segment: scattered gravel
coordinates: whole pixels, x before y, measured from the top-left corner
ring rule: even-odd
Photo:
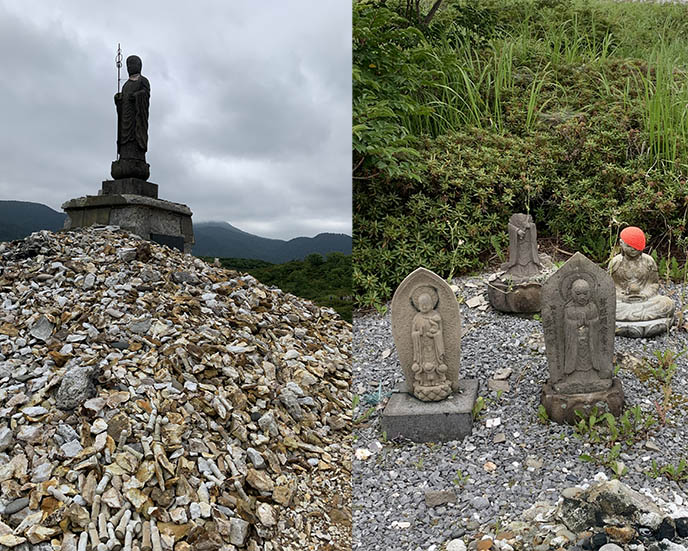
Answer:
[[[486,407],[474,422],[472,434],[463,441],[421,445],[408,442],[386,442],[378,421],[390,391],[403,379],[392,337],[389,312],[385,315],[358,313],[354,319],[354,393],[362,398],[354,412],[354,419],[363,418],[355,425],[354,498],[354,549],[360,551],[395,549],[435,551],[454,539],[474,540],[478,531],[521,518],[522,513],[539,501],[555,504],[564,488],[593,482],[593,477],[602,470],[611,478],[611,470],[578,459],[582,453],[607,453],[604,445],[590,445],[575,436],[571,427],[538,421],[538,408],[541,388],[548,376],[540,316],[518,317],[487,309],[467,308],[465,301],[483,292],[483,277],[469,277],[455,280],[463,317],[461,378],[478,378]],[[652,489],[652,494],[665,501],[680,505],[688,499],[677,483],[662,477],[654,479],[646,475],[655,460],[659,466],[678,463],[685,452],[688,428],[682,419],[682,403],[667,414],[667,423],[651,433],[650,442],[638,442],[619,456],[629,471],[621,480],[635,490]],[[674,326],[669,334],[651,339],[615,338],[617,365],[632,366],[634,358],[654,358],[654,351],[688,350],[688,333]],[[661,401],[661,392],[652,379],[643,382],[626,366],[619,369],[628,407],[638,405],[646,412],[656,413],[654,401]],[[674,396],[688,396],[688,359],[681,355],[672,385]],[[508,391],[489,390],[487,380],[503,368],[511,368]],[[433,507],[426,506],[426,491],[453,491],[458,499]],[[660,291],[674,298],[679,313],[687,297],[681,297],[681,286],[670,284]],[[383,399],[366,418],[365,414],[381,395]]]

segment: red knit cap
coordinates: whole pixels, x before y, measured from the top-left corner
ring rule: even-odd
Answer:
[[[646,244],[646,240],[644,232],[640,228],[636,227],[628,227],[621,231],[620,236],[623,242],[637,250],[641,251],[645,249]]]

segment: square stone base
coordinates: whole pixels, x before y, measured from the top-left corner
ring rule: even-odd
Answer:
[[[136,178],[123,178],[125,179],[109,180],[103,181],[101,190],[98,195],[112,195],[127,194],[140,195],[157,199],[158,197],[158,186],[157,184]]]
[[[597,407],[599,413],[609,412],[616,416],[621,415],[624,402],[624,395],[620,379],[614,377],[611,388],[605,390],[588,393],[572,394],[564,394],[556,392],[550,383],[544,385],[541,396],[541,401],[550,419],[558,423],[575,424],[580,418],[574,413],[579,410],[583,416],[589,416],[593,408]]]
[[[188,206],[172,202],[134,194],[104,194],[104,195],[80,197],[66,202],[61,206],[68,216],[63,227],[69,229],[94,225],[116,225],[145,239],[177,248],[183,252],[190,253],[194,243],[192,220],[192,213]]]
[[[406,392],[405,385],[401,385],[399,389],[391,396],[381,416],[381,424],[389,440],[400,436],[415,442],[440,442],[460,440],[471,433],[472,423],[472,410],[477,398],[479,383],[477,379],[464,379],[459,381],[460,392],[438,402],[422,402]]]

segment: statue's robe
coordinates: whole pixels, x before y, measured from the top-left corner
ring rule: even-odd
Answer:
[[[593,370],[599,374],[600,370],[599,361],[599,356],[600,345],[599,340],[600,330],[599,315],[597,307],[594,302],[590,301],[586,305],[580,306],[570,301],[565,308],[564,322],[565,348],[565,356],[564,371],[566,375],[570,375],[577,371],[588,371]]]
[[[145,161],[145,154],[147,150],[148,136],[148,124],[150,93],[150,85],[148,79],[140,74],[136,80],[128,79],[122,89],[121,96],[115,99],[118,116],[118,152],[121,159],[135,159]]]
[[[531,277],[537,275],[542,268],[542,265],[537,252],[537,237],[535,224],[529,219],[530,217],[522,215],[515,215],[510,218],[508,225],[509,241],[509,260],[502,267],[508,274],[517,277]],[[519,230],[524,232],[523,237],[519,236]]]

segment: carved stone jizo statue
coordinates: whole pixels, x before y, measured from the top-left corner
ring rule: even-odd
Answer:
[[[148,79],[141,74],[142,62],[138,56],[132,55],[127,58],[126,63],[129,77],[123,86],[122,91],[115,94],[114,99],[117,111],[117,145],[118,159],[112,163],[111,174],[114,179],[135,178],[147,180],[150,174],[150,169],[145,157],[148,146],[148,125],[150,94],[150,85]]]
[[[457,301],[452,290],[444,280],[432,272],[423,268],[419,268],[405,278],[396,291],[392,303],[392,328],[395,344],[406,381],[407,391],[422,401],[434,401],[443,400],[458,388],[458,372],[460,360],[460,343],[461,319]]]
[[[435,288],[419,286],[412,294],[412,300],[414,307],[419,310],[414,317],[411,332],[411,337],[413,345],[413,363],[411,367],[414,374],[413,389],[413,394],[420,399],[426,401],[436,401],[446,398],[452,391],[446,375],[448,370],[445,357],[444,338],[441,315],[437,309],[439,299]]]
[[[503,312],[528,313],[539,312],[541,305],[541,287],[547,271],[554,268],[550,260],[545,254],[542,259],[538,253],[536,228],[530,214],[517,213],[511,216],[508,223],[509,245],[509,256],[508,261],[501,265],[502,272],[493,275],[487,282],[488,298],[493,307]]]
[[[509,259],[502,267],[506,274],[510,276],[522,278],[534,276],[540,273],[543,267],[538,254],[537,245],[537,234],[535,225],[530,214],[517,213],[511,216],[508,224],[509,242]]]
[[[604,404],[615,416],[621,412],[623,397],[620,381],[613,377],[615,291],[613,282],[607,273],[581,254],[577,252],[570,260],[545,282],[542,291],[542,318],[549,374],[549,379],[543,390],[542,401],[551,419],[560,422],[576,422],[575,410],[580,410],[584,413],[597,404]]]
[[[616,287],[617,304],[616,309],[616,333],[623,336],[636,337],[649,337],[665,332],[673,323],[675,305],[671,298],[658,294],[659,283],[658,270],[654,259],[643,252],[646,242],[644,232],[638,227],[627,227],[620,234],[621,253],[610,260],[609,269]]]
[[[418,268],[404,279],[395,292],[391,306],[392,331],[396,350],[405,381],[396,387],[384,409],[381,418],[382,427],[390,439],[401,437],[417,442],[461,440],[471,432],[473,408],[477,398],[479,383],[477,379],[459,379],[461,328],[460,309],[454,293],[446,281],[430,270]]]

